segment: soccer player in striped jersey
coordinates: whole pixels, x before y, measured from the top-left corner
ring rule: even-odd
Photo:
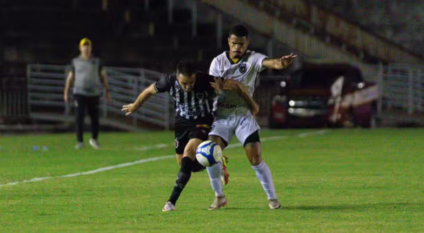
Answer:
[[[253,114],[257,113],[257,105],[244,87],[240,82],[232,80],[227,81],[204,73],[197,72],[197,70],[192,62],[179,62],[176,73],[167,76],[161,79],[147,88],[142,92],[134,103],[123,106],[122,110],[128,115],[136,111],[153,95],[162,92],[168,92],[174,100],[176,113],[175,122],[175,147],[177,160],[180,165],[180,170],[172,193],[168,201],[163,209],[164,212],[174,210],[177,201],[181,193],[191,176],[191,172],[205,169],[195,159],[196,150],[199,144],[208,138],[208,134],[214,118],[213,110],[213,103],[215,98],[223,93],[224,90],[235,93],[243,99],[252,110]]]
[[[268,197],[268,204],[271,209],[277,209],[281,207],[276,195],[270,170],[261,157],[261,153],[259,133],[260,128],[251,112],[250,114],[249,107],[239,97],[230,92],[225,91],[224,98],[217,98],[218,112],[210,133],[210,139],[217,143],[223,149],[227,146],[234,134],[244,147],[245,152],[254,171]],[[249,44],[248,35],[248,31],[243,25],[237,25],[232,28],[228,36],[229,51],[226,51],[214,58],[210,67],[210,75],[222,77],[232,80],[236,80],[242,83],[252,97],[258,80],[259,73],[266,68],[280,70],[284,69],[290,65],[296,57],[295,55],[290,55],[277,58],[269,58],[262,54],[247,50]],[[220,181],[221,171],[221,166],[219,163],[207,168],[211,183],[212,188],[215,193],[215,197],[214,201],[209,209],[214,210],[226,205],[227,201],[222,189],[222,185]]]

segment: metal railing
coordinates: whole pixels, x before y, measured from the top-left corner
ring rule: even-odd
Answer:
[[[164,76],[164,74],[157,72],[144,69],[120,68],[116,67],[108,67],[106,71],[111,90],[112,102],[108,105],[105,100],[103,104],[104,116],[106,118],[109,111],[119,115],[122,114],[121,107],[125,104],[132,103],[144,89],[159,79]],[[140,110],[131,115],[133,125],[137,126],[137,120],[149,123],[169,129],[170,123],[170,107],[169,103],[170,99],[168,94],[158,94],[153,96],[150,100],[146,102]]]
[[[100,105],[103,123],[129,130],[133,130],[142,126],[142,122],[168,129],[170,125],[170,114],[173,110],[169,103],[169,94],[159,94],[154,96],[136,113],[129,117],[125,117],[121,110],[121,105],[133,102],[140,92],[149,85],[160,78],[163,74],[143,69],[136,69],[107,67],[106,71],[111,88],[112,102],[108,103],[102,100]],[[424,69],[418,66],[395,64],[388,66],[373,66],[370,73],[363,75],[370,77],[366,80],[378,82],[380,94],[378,105],[378,115],[384,118],[387,113],[397,112],[405,115],[424,114]],[[0,95],[1,113],[5,114],[4,106],[19,106],[22,112],[28,111],[32,118],[48,120],[65,121],[73,120],[72,114],[74,110],[71,104],[65,105],[63,101],[63,89],[65,82],[67,67],[63,66],[37,65],[29,65],[28,70],[28,107],[21,104],[26,102],[22,98],[12,94],[8,101],[15,104],[2,104],[5,98]],[[278,91],[278,86],[268,81],[278,82],[279,77],[268,77],[264,75],[261,80],[268,80],[267,84],[263,85],[255,92],[255,98],[261,109],[260,116],[264,117],[268,116],[272,98]],[[6,110],[10,113],[17,114],[16,110]]]
[[[138,130],[145,124],[149,124],[169,129],[169,96],[165,94],[159,94],[152,97],[138,112],[133,114],[129,117],[125,117],[121,109],[124,104],[132,103],[143,90],[164,75],[160,73],[143,69],[120,68],[114,67],[106,67],[106,73],[110,85],[112,101],[109,103],[102,97],[100,103],[101,123],[128,130]],[[43,120],[65,121],[69,121],[73,120],[74,104],[73,96],[71,94],[69,104],[65,104],[63,100],[63,91],[66,77],[70,67],[65,66],[47,65],[28,65],[27,71],[28,95],[28,109],[30,117]]]
[[[15,119],[25,117],[27,116],[28,112],[26,101],[27,96],[26,95],[26,91],[24,90],[0,90],[0,118],[5,119]]]
[[[418,113],[424,113],[424,68],[417,66],[394,64],[389,66],[381,66],[381,71],[378,79],[378,83],[381,88],[382,96],[381,105],[382,103],[382,108],[389,110],[394,109],[405,111],[409,114]]]

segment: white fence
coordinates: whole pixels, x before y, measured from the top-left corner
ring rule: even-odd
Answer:
[[[152,83],[164,75],[150,70],[106,67],[106,71],[111,90],[112,101],[109,103],[103,98],[101,98],[100,108],[101,116],[101,123],[128,130],[138,130],[140,124],[145,123],[169,129],[169,96],[164,94],[155,95],[136,113],[126,118],[121,110],[122,105],[130,103],[134,101],[142,90]],[[30,117],[34,119],[58,121],[72,121],[74,108],[72,95],[71,94],[69,104],[65,104],[63,100],[63,91],[66,77],[70,67],[65,66],[45,65],[29,65],[27,70],[28,86],[28,106]]]
[[[175,110],[170,105],[169,96],[165,94],[156,95],[150,100],[136,113],[130,117],[125,117],[121,110],[122,105],[133,102],[140,92],[153,82],[160,78],[163,74],[149,70],[107,67],[107,74],[111,88],[112,102],[108,103],[102,98],[100,109],[102,114],[101,123],[128,130],[135,130],[143,128],[142,122],[166,129],[170,127],[171,112]],[[28,101],[23,101],[23,94],[4,94],[0,95],[1,112],[0,117],[6,113],[15,116],[29,112],[30,117],[34,119],[61,121],[73,121],[73,104],[66,105],[63,101],[63,90],[68,69],[64,66],[40,65],[28,65]],[[389,66],[375,66],[371,73],[363,74],[369,78],[368,80],[377,82],[380,90],[380,98],[378,104],[378,114],[382,119],[389,118],[398,121],[407,116],[419,116],[424,114],[424,69],[418,66],[394,64]],[[278,90],[275,85],[265,85],[257,89],[255,96],[261,108],[261,116],[265,118],[268,116],[272,97]],[[276,83],[281,77],[271,77]],[[260,79],[265,81],[268,77],[264,76]],[[29,103],[26,107],[25,102]],[[71,103],[73,103],[71,94]]]
[[[388,66],[382,66],[378,80],[379,87],[381,88],[382,97],[381,104],[383,109],[390,110],[400,110],[405,111],[409,114],[418,113],[424,113],[424,68],[417,66],[396,64]]]

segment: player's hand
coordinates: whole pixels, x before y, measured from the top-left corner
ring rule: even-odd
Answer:
[[[254,102],[250,107],[250,110],[253,116],[255,116],[259,113],[260,107],[259,109],[259,105]]]
[[[221,78],[219,78],[215,77],[214,79],[215,81],[210,83],[210,84],[212,87],[213,88],[218,92],[223,91],[224,89],[224,83]]]
[[[137,104],[131,103],[133,104],[123,105],[123,106],[121,110],[122,111],[126,112],[126,116],[127,116],[137,111],[138,110],[138,106],[135,105]]]
[[[292,53],[289,55],[284,56],[279,59],[280,60],[279,63],[280,67],[277,68],[282,69],[283,69],[291,65],[295,59],[296,59],[297,55],[293,55]]]
[[[111,103],[111,96],[110,92],[106,92],[106,98],[108,103]]]
[[[64,94],[64,102],[67,103],[68,103],[69,99],[69,98],[68,94]]]

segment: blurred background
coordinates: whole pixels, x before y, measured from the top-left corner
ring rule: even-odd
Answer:
[[[424,71],[422,66],[424,59],[423,38],[424,2],[416,0],[401,1],[397,0],[234,0],[0,0],[0,132],[67,131],[73,129],[73,104],[66,105],[63,100],[63,89],[72,58],[78,56],[78,41],[86,36],[93,41],[93,53],[104,61],[111,87],[112,103],[101,102],[101,124],[103,129],[133,131],[148,129],[172,129],[173,105],[167,94],[157,95],[132,117],[124,117],[120,110],[122,105],[133,101],[143,89],[167,73],[172,72],[177,62],[182,59],[192,59],[198,61],[202,70],[207,72],[212,58],[228,49],[227,34],[229,27],[241,23],[250,29],[250,49],[274,57],[295,53],[299,58],[293,66],[283,71],[264,71],[260,77],[260,84],[254,96],[262,109],[257,119],[262,127],[278,128],[299,127],[362,127],[366,128],[396,126],[420,127],[424,122]]]

